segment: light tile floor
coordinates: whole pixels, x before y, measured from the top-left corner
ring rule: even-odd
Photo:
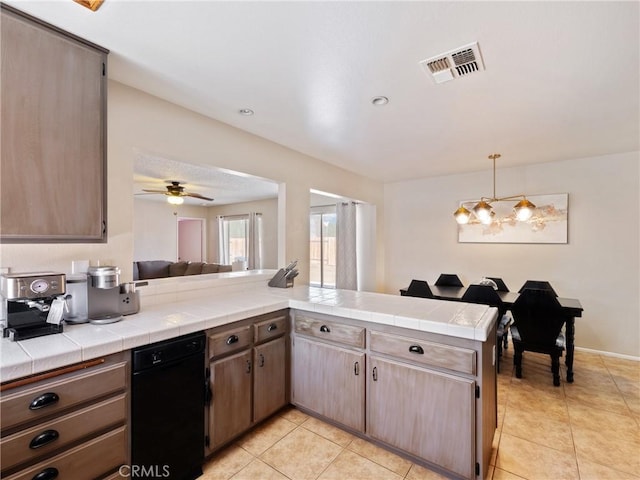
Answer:
[[[575,356],[575,382],[568,385],[563,365],[561,387],[553,387],[548,356],[524,352],[523,379],[515,379],[511,348],[505,352],[498,377],[498,427],[494,439],[494,450],[487,479],[497,480],[528,479],[550,479],[611,480],[640,479],[640,363],[632,361],[579,352]],[[202,480],[265,480],[276,479],[363,480],[436,479],[444,477],[292,408],[274,417],[219,453],[205,465]]]

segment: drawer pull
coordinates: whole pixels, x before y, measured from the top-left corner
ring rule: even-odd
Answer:
[[[354,365],[354,375],[358,376],[359,374],[359,362],[355,362]]]
[[[330,329],[326,325],[322,325],[320,328],[320,332],[326,333],[330,333]]]
[[[246,362],[246,373],[249,374],[251,373],[251,363],[248,359]]]
[[[276,324],[271,324],[267,327],[267,331],[270,332],[277,330],[277,328],[278,328]]]
[[[34,437],[29,444],[29,448],[36,449],[44,446],[58,439],[60,434],[55,430],[45,430],[45,431]]]
[[[32,478],[32,480],[52,480],[58,477],[59,471],[55,468],[51,467],[43,470]]]
[[[30,403],[29,408],[31,410],[37,410],[56,403],[59,401],[59,396],[55,393],[49,392],[41,395],[37,397]]]
[[[239,341],[239,337],[236,335],[231,335],[227,338],[226,343],[227,345],[231,345],[238,342]]]
[[[419,354],[424,354],[424,349],[419,345],[413,345],[409,347],[409,352]]]
[[[259,360],[260,358],[259,365],[260,367],[264,367],[265,363],[265,358],[263,354],[259,354]]]
[[[372,371],[372,375],[373,381],[378,381],[377,367],[373,367]]]

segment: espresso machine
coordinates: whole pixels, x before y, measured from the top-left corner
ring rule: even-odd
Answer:
[[[4,274],[0,276],[0,291],[2,298],[2,306],[3,336],[15,341],[63,332],[62,318],[66,306],[64,298],[65,290],[65,274],[53,272],[33,272],[28,273]]]

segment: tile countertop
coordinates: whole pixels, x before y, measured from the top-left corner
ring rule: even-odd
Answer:
[[[305,286],[283,289],[266,287],[264,280],[257,281],[248,284],[236,283],[234,287],[208,288],[205,295],[202,290],[183,291],[180,295],[155,290],[150,294],[141,294],[141,309],[138,314],[127,316],[120,322],[106,325],[83,324],[79,325],[65,325],[63,333],[16,342],[4,338],[0,339],[0,381],[6,381],[187,334],[234,322],[239,320],[289,307],[377,323],[484,341],[497,317],[497,309],[481,305],[367,292],[327,289]]]

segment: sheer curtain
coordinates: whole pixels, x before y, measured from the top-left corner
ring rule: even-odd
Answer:
[[[353,202],[339,202],[336,207],[336,288],[363,291],[375,291],[376,251],[376,209],[375,205]]]
[[[357,254],[356,231],[356,204],[353,202],[339,202],[336,206],[336,243],[337,247],[336,256],[336,288],[341,289],[357,290],[358,285],[357,278]]]
[[[225,223],[224,216],[217,216],[218,230],[218,262],[222,264],[230,263],[229,260],[229,231],[228,227]]]
[[[249,214],[248,223],[247,251],[248,255],[247,261],[249,270],[256,269],[262,269],[262,214],[253,212]]]

